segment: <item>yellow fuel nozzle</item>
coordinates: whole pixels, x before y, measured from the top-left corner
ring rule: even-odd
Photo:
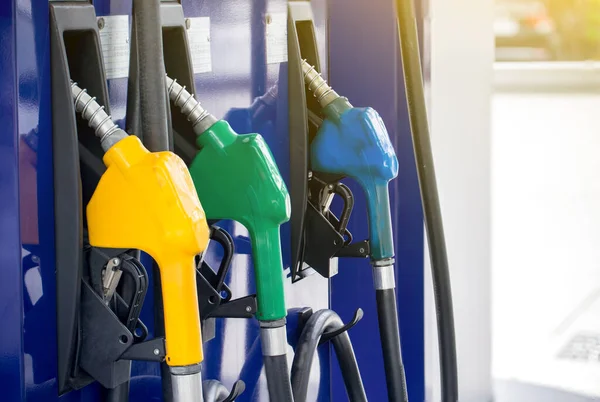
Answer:
[[[89,95],[73,83],[72,88],[76,109],[95,131],[106,151],[103,160],[107,167],[87,207],[87,217],[89,241],[92,246],[100,247],[140,249],[152,256],[159,266],[164,306],[167,365],[172,366],[190,366],[200,363],[203,359],[202,345],[196,288],[195,256],[203,252],[207,246],[209,238],[209,228],[193,182],[183,161],[172,152],[149,152],[137,137],[128,135],[113,124],[111,119]]]

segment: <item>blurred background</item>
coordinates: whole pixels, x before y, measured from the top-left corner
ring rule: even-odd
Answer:
[[[461,402],[600,402],[600,0],[425,0],[422,6],[425,74],[431,132],[452,279],[459,365]],[[428,372],[428,401],[439,401],[434,296],[427,283],[426,288],[426,368]]]
[[[492,370],[497,401],[534,401],[579,402],[600,400],[600,179],[600,79],[600,0],[494,0],[495,57],[491,103],[491,168]]]
[[[496,61],[567,61],[600,60],[600,0],[496,0],[495,11],[494,30],[496,42]]]

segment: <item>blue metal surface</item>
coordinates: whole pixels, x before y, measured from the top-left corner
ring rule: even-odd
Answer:
[[[21,257],[18,196],[19,182],[17,117],[18,97],[15,50],[16,44],[16,10],[14,1],[5,1],[0,4],[0,74],[2,85],[0,104],[0,121],[4,122],[0,137],[0,203],[0,265],[2,271],[0,283],[0,319],[4,324],[0,334],[0,386],[3,390],[3,399],[20,401],[24,393],[23,384],[24,375],[23,368],[24,364],[23,347],[22,322],[23,279],[20,264]]]
[[[56,325],[53,194],[48,17],[48,0],[8,0],[0,2],[0,72],[2,79],[0,157],[0,222],[0,315],[6,327],[0,332],[0,383],[3,401],[49,402],[54,401],[101,401],[101,391],[96,384],[58,398],[56,388]],[[370,106],[378,111],[386,125],[399,160],[399,176],[390,187],[394,237],[397,259],[398,296],[403,345],[411,400],[424,400],[423,349],[423,237],[422,214],[406,114],[392,1],[329,0],[313,0],[322,69],[329,67],[331,84],[357,107]],[[289,151],[287,129],[287,63],[266,64],[265,21],[268,13],[286,13],[286,0],[182,0],[186,17],[211,17],[212,72],[196,75],[196,87],[203,105],[218,118],[225,117],[237,132],[260,132],[270,146],[284,178],[289,181]],[[344,320],[350,318],[358,306],[364,309],[366,318],[350,331],[370,400],[385,400],[385,385],[370,267],[367,261],[340,260],[340,273],[332,280],[331,304]],[[219,378],[228,388],[240,377],[247,383],[247,390],[239,401],[267,401],[256,320],[217,320],[217,337],[206,344],[205,378]],[[234,236],[237,250],[227,281],[236,298],[255,291],[247,230],[235,222],[223,222],[224,227]],[[327,347],[323,347],[313,368],[317,374],[308,394],[312,401],[346,401],[342,379]],[[286,283],[288,307],[328,308],[330,283],[315,275],[294,284]],[[131,401],[161,401],[158,364],[136,362],[132,368]],[[357,200],[349,228],[358,239],[367,237],[366,203],[360,187],[350,183]],[[127,79],[116,79],[108,82],[112,115],[119,120],[125,117]],[[131,0],[95,0],[98,16],[130,14]],[[290,265],[289,224],[282,228],[283,260],[288,274]],[[150,289],[142,316],[152,334],[152,293]],[[288,319],[288,338],[294,346],[297,320],[293,314]],[[264,103],[266,91],[277,87],[277,101]],[[219,251],[210,248],[206,258],[213,262],[219,258]],[[330,33],[326,35],[327,17]],[[366,25],[370,29],[354,29]]]
[[[333,88],[357,107],[370,106],[379,112],[388,130],[399,161],[399,177],[390,183],[391,207],[396,259],[397,296],[404,362],[406,366],[410,401],[424,401],[424,335],[423,218],[404,93],[404,88],[399,58],[399,48],[396,17],[393,0],[380,0],[367,2],[359,0],[330,0],[328,9],[329,31],[329,81]],[[382,358],[377,331],[371,330],[377,327],[376,307],[370,267],[368,261],[347,261],[340,262],[340,272],[332,281],[332,308],[342,316],[347,316],[359,306],[365,311],[365,319],[350,333],[361,368],[366,390],[371,400],[387,400]],[[354,218],[348,227],[356,238],[367,237],[367,224],[358,211],[367,211],[361,189],[356,185],[351,187],[356,198]],[[343,383],[338,371],[334,370],[333,383],[334,401],[343,400]]]

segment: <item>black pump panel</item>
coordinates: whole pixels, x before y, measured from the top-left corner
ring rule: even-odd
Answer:
[[[291,251],[292,255],[291,276],[292,282],[296,281],[303,264],[305,221],[307,207],[308,187],[308,116],[306,108],[306,94],[301,66],[302,57],[298,33],[296,27],[299,14],[311,15],[309,2],[289,2],[288,7],[288,24],[287,28],[288,48],[288,89],[290,156],[290,189],[292,214],[290,222],[291,230]]]
[[[93,379],[79,368],[78,360],[80,356],[81,331],[80,322],[81,285],[86,265],[84,251],[85,207],[90,199],[105,168],[102,161],[103,151],[92,130],[74,111],[70,80],[78,83],[81,88],[86,88],[109,113],[108,94],[95,11],[90,1],[65,2],[52,0],[49,4],[51,61],[53,140],[54,193],[57,305],[58,393],[62,394],[89,384]]]
[[[316,39],[311,5],[309,1],[288,1],[288,89],[290,154],[290,189],[292,211],[290,224],[291,228],[291,245],[292,257],[291,276],[292,282],[300,280],[303,276],[307,227],[307,204],[309,193],[308,183],[309,167],[309,140],[313,135],[309,124],[308,109],[318,114],[319,104],[310,104],[315,100],[308,97],[301,64],[304,58],[320,72]]]
[[[369,248],[368,240],[352,244],[352,235],[346,228],[353,206],[353,196],[349,189],[339,182],[345,177],[311,170],[310,145],[317,133],[320,125],[324,119],[321,106],[306,84],[302,70],[303,59],[321,74],[314,21],[310,1],[304,0],[288,1],[288,62],[290,157],[291,172],[290,177],[290,189],[292,204],[291,230],[292,254],[291,280],[295,282],[315,272],[327,278],[337,275],[335,264],[330,264],[333,257],[366,257],[365,251]],[[327,198],[336,194],[342,197],[343,207],[341,215],[337,217],[334,213],[323,206],[328,203]]]

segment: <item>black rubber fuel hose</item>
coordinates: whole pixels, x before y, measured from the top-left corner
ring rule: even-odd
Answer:
[[[295,402],[306,402],[310,374],[314,356],[322,336],[326,332],[342,328],[344,324],[338,315],[332,310],[324,309],[316,312],[309,318],[299,338],[292,366],[292,388]],[[336,336],[332,339],[350,402],[366,402],[367,398],[353,348],[347,331]]]
[[[166,100],[167,99],[163,50],[162,29],[160,14],[160,0],[133,0],[134,28],[137,35],[136,42],[137,47],[140,121],[145,146],[152,152],[164,151],[169,150],[168,126],[169,116]]]
[[[379,329],[383,354],[388,398],[389,402],[409,402],[404,368],[402,359],[395,291],[394,287],[389,289],[376,289],[376,297]]]
[[[264,363],[270,401],[285,402],[294,402],[295,400],[293,396],[289,378],[289,368],[286,355],[280,355],[276,356],[263,356],[263,361]]]
[[[164,59],[163,52],[162,27],[160,15],[160,0],[133,0],[133,18],[136,41],[138,67],[139,117],[141,136],[144,144],[150,152],[169,151],[169,135],[168,122],[170,117],[167,109]],[[159,267],[154,263],[153,270],[155,303],[154,310],[155,336],[164,336],[164,315]],[[161,363],[161,369],[163,400],[167,402],[172,400],[171,374],[166,363]]]
[[[411,131],[422,200],[431,263],[437,321],[440,361],[442,402],[458,402],[458,380],[452,295],[446,247],[440,206],[430,138],[420,58],[415,8],[412,0],[396,0],[396,4],[402,65]]]

